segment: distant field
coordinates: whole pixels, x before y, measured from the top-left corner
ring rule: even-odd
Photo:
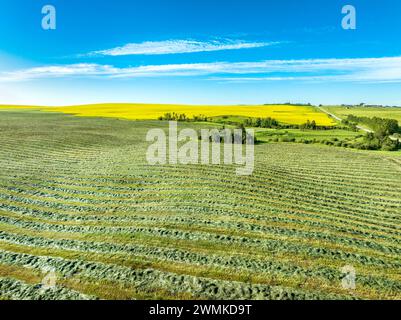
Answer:
[[[313,107],[305,106],[283,105],[254,105],[244,106],[240,105],[224,106],[198,105],[200,106],[190,105],[173,105],[151,104],[97,104],[95,105],[69,106],[65,107],[26,107],[47,111],[54,111],[88,117],[107,117],[137,120],[155,120],[164,114],[173,112],[181,114],[185,114],[190,117],[201,114],[209,117],[224,116],[265,117],[271,117],[284,124],[302,124],[309,120],[315,120],[318,125],[328,126],[337,124],[325,114]],[[14,108],[11,106],[0,106],[0,108]]]
[[[295,138],[296,140],[305,139],[311,140],[315,139],[318,140],[331,139],[335,138],[341,141],[348,139],[353,139],[362,133],[348,130],[342,130],[338,129],[330,130],[311,130],[289,129],[256,129],[256,135],[259,141],[266,141],[271,138],[280,137]]]
[[[5,299],[260,299],[401,299],[401,157],[394,153],[371,152],[324,146],[287,143],[263,143],[255,146],[255,170],[253,176],[237,177],[233,166],[215,165],[177,165],[149,166],[144,156],[148,145],[144,138],[150,128],[167,128],[166,121],[127,121],[109,118],[74,117],[59,113],[24,110],[0,111],[0,298]],[[54,268],[57,277],[56,290],[44,294],[40,288],[44,268]],[[341,271],[344,266],[352,266],[356,273],[356,290],[343,288],[341,284],[345,274]],[[198,129],[205,124],[179,123]],[[288,131],[292,134],[303,134],[298,131]]]
[[[342,118],[346,118],[348,115],[363,116],[372,118],[373,117],[387,118],[396,119],[401,125],[401,107],[393,107],[389,108],[381,107],[353,107],[331,106],[329,107],[325,106],[324,109]]]

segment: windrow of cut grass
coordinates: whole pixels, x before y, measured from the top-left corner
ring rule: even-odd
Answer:
[[[401,228],[400,223],[401,201],[401,173],[390,160],[399,161],[397,154],[392,155],[310,145],[282,143],[255,145],[255,170],[253,176],[237,177],[233,166],[194,165],[182,166],[167,165],[154,167],[146,163],[146,131],[156,127],[167,128],[167,123],[155,121],[129,121],[106,118],[72,117],[65,114],[12,110],[0,111],[0,263],[3,267],[0,297],[7,298],[121,298],[270,299],[328,299],[349,298],[372,299],[401,299]],[[30,278],[29,272],[39,272],[44,265],[56,268],[59,290],[48,296],[42,296],[32,282],[37,276]],[[341,267],[352,264],[357,274],[356,290],[343,289]],[[201,124],[186,124],[199,128]]]

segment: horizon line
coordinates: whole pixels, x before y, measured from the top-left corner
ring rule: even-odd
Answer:
[[[47,107],[51,108],[84,106],[103,105],[160,105],[167,106],[165,105],[178,106],[213,106],[217,107],[232,106],[266,106],[272,105],[280,106],[278,105],[307,106],[313,107],[328,106],[351,107],[382,107],[393,108],[391,107],[401,108],[401,105],[391,105],[371,104],[367,103],[359,104],[326,104],[298,103],[287,102],[283,103],[268,103],[252,104],[248,103],[228,104],[212,104],[182,103],[160,103],[138,102],[97,102],[93,103],[76,104],[68,105],[53,105],[39,104],[41,105],[33,104],[8,104],[0,103],[0,107],[8,106],[23,107],[35,108],[36,107]]]

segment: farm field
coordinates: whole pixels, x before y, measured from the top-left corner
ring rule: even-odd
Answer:
[[[298,299],[401,299],[401,152],[375,152],[323,146],[286,143],[263,143],[255,146],[255,170],[252,176],[236,176],[232,166],[180,165],[149,166],[146,162],[146,132],[151,128],[167,127],[167,121],[132,121],[110,118],[77,117],[61,113],[37,111],[33,109],[0,109],[0,299]],[[53,268],[57,276],[56,290],[42,291],[40,285],[45,268]],[[356,270],[356,289],[342,288],[342,267],[351,266]],[[179,123],[197,128],[203,124]]]
[[[59,112],[81,116],[98,117],[106,117],[136,120],[156,120],[167,113],[185,114],[189,117],[197,116],[201,114],[208,117],[214,117],[227,115],[234,116],[259,117],[271,117],[282,123],[291,124],[302,124],[309,120],[315,120],[318,125],[328,126],[337,124],[332,119],[312,106],[276,105],[223,106],[189,105],[132,104],[95,104],[91,105],[74,106],[58,107],[40,107],[28,106],[24,108],[55,112]],[[0,109],[13,109],[15,106],[0,106]],[[25,107],[17,107],[19,110]]]
[[[261,129],[255,129],[257,139],[260,141],[270,141],[276,138],[286,138],[291,139],[293,138],[299,141],[303,139],[312,140],[314,139],[318,141],[326,140],[335,139],[339,141],[344,141],[348,139],[354,139],[362,133],[353,131],[340,129],[326,130],[312,130],[290,129],[269,129],[263,128]]]
[[[324,109],[331,113],[340,117],[344,119],[349,115],[353,115],[361,117],[367,117],[371,118],[375,117],[384,118],[394,119],[398,120],[399,124],[401,124],[401,107],[353,107],[331,106],[324,106]]]

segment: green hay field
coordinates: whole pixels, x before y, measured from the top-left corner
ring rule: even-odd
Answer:
[[[349,115],[353,115],[361,117],[367,117],[371,118],[375,117],[384,118],[394,119],[398,120],[399,124],[401,124],[401,107],[353,107],[331,106],[325,106],[324,109],[331,113],[332,113],[340,117],[345,119]]]
[[[167,127],[167,122],[151,121],[131,121],[106,118],[75,117],[70,115],[24,110],[9,110],[0,112],[0,294],[2,299],[88,299],[311,299],[401,299],[401,153],[368,152],[327,146],[284,143],[264,143],[256,145],[255,170],[252,176],[236,176],[232,166],[179,165],[148,166],[145,155],[148,144],[144,139],[149,128]],[[57,275],[57,288],[44,292],[40,290],[44,267],[53,267]],[[352,266],[356,272],[356,290],[341,287],[343,266]],[[179,125],[196,126],[201,125],[184,123]]]

